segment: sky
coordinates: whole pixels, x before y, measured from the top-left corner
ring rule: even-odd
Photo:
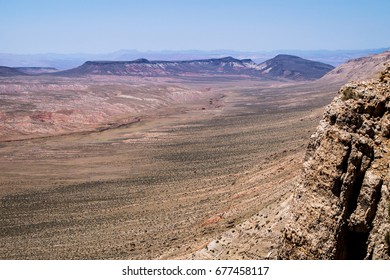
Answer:
[[[248,0],[61,0],[0,0],[0,52],[20,54],[49,53],[105,53],[128,49],[143,51],[182,50],[226,50],[249,51],[295,50],[323,50],[366,49],[390,47],[390,0],[384,0]]]

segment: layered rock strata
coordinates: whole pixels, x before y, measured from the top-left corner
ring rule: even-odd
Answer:
[[[327,108],[322,121],[310,140],[305,160],[301,182],[295,190],[292,209],[291,219],[286,226],[281,239],[279,258],[284,259],[390,259],[390,217],[390,69],[389,65],[379,79],[374,81],[349,83],[340,89],[339,94]]]

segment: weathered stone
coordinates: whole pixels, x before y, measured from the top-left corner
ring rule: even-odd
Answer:
[[[300,184],[296,187],[292,208],[291,218],[284,231],[279,252],[279,258],[284,259],[390,259],[390,249],[385,240],[386,233],[390,231],[389,205],[390,199],[388,186],[390,186],[390,156],[388,152],[390,147],[390,109],[389,105],[390,95],[390,67],[386,68],[378,81],[373,81],[348,84],[339,91],[339,95],[326,110],[318,128],[311,138],[305,158]]]
[[[390,114],[388,113],[386,113],[382,119],[381,123],[381,127],[382,135],[387,138],[390,138]]]
[[[371,171],[366,172],[361,189],[359,195],[357,203],[357,207],[351,215],[349,219],[349,226],[352,231],[361,232],[369,232],[371,228],[372,222],[375,216],[377,210],[377,206],[380,198],[380,194],[381,188],[383,181],[380,174],[376,174],[370,170]]]

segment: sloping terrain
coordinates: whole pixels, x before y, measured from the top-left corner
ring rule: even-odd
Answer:
[[[330,101],[332,92],[314,91],[311,85],[266,83],[250,80],[189,79],[158,83],[164,93],[167,85],[197,90],[211,86],[205,97],[194,103],[177,103],[143,114],[141,121],[101,131],[77,133],[58,136],[0,143],[0,206],[0,255],[2,259],[171,259],[194,254],[216,237],[270,206],[278,205],[278,200],[290,190],[287,183],[297,176],[308,137],[313,131],[321,113],[321,107]],[[273,229],[270,235],[264,235],[265,241],[253,246],[255,254],[242,252],[242,258],[264,258],[275,233]],[[152,93],[158,89],[152,80],[143,86],[150,87]],[[265,223],[269,217],[261,216],[260,228]],[[132,97],[132,92],[121,92]],[[225,254],[233,259],[239,256]]]
[[[350,60],[331,71],[319,80],[325,83],[346,83],[352,81],[365,80],[374,78],[378,78],[379,74],[383,69],[386,63],[390,62],[390,51],[385,51],[385,52],[378,54],[359,58]]]
[[[175,104],[188,103],[201,99],[207,100],[213,97],[211,90],[190,88],[177,84],[171,84],[157,81],[146,83],[144,81],[128,77],[124,79],[112,79],[101,76],[96,76],[89,79],[65,78],[42,76],[24,76],[20,78],[16,77],[0,79],[0,140],[13,140],[55,135],[74,132],[99,130],[140,121],[145,113]]]

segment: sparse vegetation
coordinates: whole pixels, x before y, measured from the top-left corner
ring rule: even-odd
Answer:
[[[352,88],[350,87],[346,87],[346,88],[342,90],[341,95],[341,100],[345,101],[353,98],[354,97],[354,93]]]
[[[224,102],[216,100],[211,89],[208,96],[194,104],[188,102],[176,106],[172,105],[143,113],[142,121],[130,125],[93,133],[84,133],[38,139],[29,141],[3,142],[2,157],[16,159],[0,161],[1,209],[0,227],[4,233],[0,238],[0,254],[2,258],[15,259],[84,258],[113,259],[117,258],[150,259],[159,257],[165,253],[167,258],[190,253],[184,248],[198,248],[201,244],[227,230],[224,218],[206,227],[201,227],[203,221],[227,210],[229,219],[237,221],[234,226],[240,223],[244,217],[250,217],[266,205],[276,203],[277,198],[286,191],[285,185],[300,172],[301,165],[298,159],[303,155],[311,130],[315,128],[322,113],[322,108],[333,96],[334,90],[318,93],[314,99],[312,85],[302,85],[291,87],[264,87],[260,91],[256,80],[256,86],[250,87],[252,81],[217,80],[186,79],[174,81],[175,88],[207,87],[218,88],[220,94],[225,86],[232,101],[225,105],[224,111],[210,106],[209,101],[212,95],[214,106]],[[162,94],[167,88],[154,81],[141,87],[118,87],[110,80],[110,85],[89,87],[90,93],[80,94],[83,98],[87,95],[99,94],[110,97],[112,92],[117,94],[111,102],[131,102],[131,98],[122,98],[122,94],[131,95],[138,90],[137,97],[143,97]],[[311,109],[313,118],[304,118]],[[19,190],[27,192],[22,195],[15,194]],[[59,97],[59,92],[53,90],[55,96]],[[8,195],[14,198],[1,200]],[[269,216],[269,220],[273,223],[273,217]]]
[[[351,99],[358,100],[356,99],[362,98],[362,96],[361,94],[356,92],[353,88],[348,86],[342,89],[341,90],[341,100],[345,101]]]

